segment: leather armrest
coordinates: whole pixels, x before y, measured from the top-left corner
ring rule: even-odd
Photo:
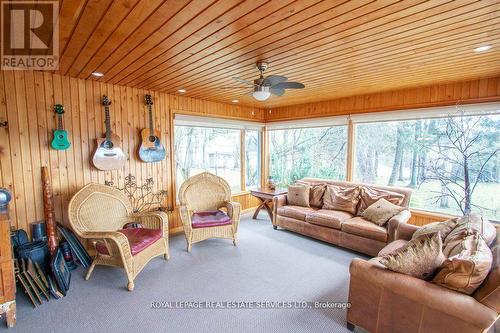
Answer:
[[[364,284],[371,284],[375,288],[383,288],[403,298],[406,298],[414,302],[458,318],[468,322],[477,327],[485,329],[489,327],[496,319],[498,314],[491,309],[480,303],[471,296],[460,293],[411,276],[393,272],[378,265],[361,259],[355,258],[350,265],[350,269],[351,279],[358,279],[362,280]],[[390,304],[379,304],[379,306],[390,306]]]
[[[389,242],[391,242],[396,239],[396,229],[397,231],[399,225],[404,224],[405,224],[410,220],[411,216],[411,212],[408,210],[404,210],[394,216],[388,221],[387,225],[389,237]]]
[[[399,239],[406,240],[408,241],[412,239],[412,237],[416,230],[417,230],[421,227],[411,224],[399,224],[397,230],[396,228],[396,232],[395,239]]]
[[[273,198],[273,225],[275,225],[275,219],[277,215],[277,212],[278,208],[282,207],[286,205],[287,205],[287,194],[281,194],[283,195],[278,195],[274,197]]]

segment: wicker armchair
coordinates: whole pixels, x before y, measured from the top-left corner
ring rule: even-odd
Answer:
[[[179,209],[180,218],[182,222],[187,243],[187,251],[189,252],[193,243],[199,242],[209,238],[225,238],[232,239],[235,246],[237,242],[237,232],[240,219],[240,204],[235,202],[231,202],[231,190],[229,184],[223,179],[208,172],[204,172],[187,179],[180,188],[179,193],[180,206]],[[217,211],[221,208],[225,208],[230,219],[230,224],[194,228],[192,217],[196,212]]]
[[[120,191],[111,187],[97,184],[88,184],[75,194],[71,200],[68,207],[70,224],[75,233],[82,238],[92,240],[93,245],[96,250],[96,254],[92,264],[87,273],[85,279],[89,279],[96,265],[124,267],[128,280],[127,290],[132,291],[134,287],[134,280],[137,275],[152,258],[164,254],[165,261],[169,259],[168,240],[168,218],[166,214],[161,212],[132,213],[132,207],[128,198]],[[142,231],[136,229],[132,231],[148,232],[153,233],[155,237],[145,241],[145,236],[135,235],[137,242],[130,241],[124,233],[120,232],[124,225],[131,222],[140,222],[146,230]],[[141,248],[135,248],[136,242]]]

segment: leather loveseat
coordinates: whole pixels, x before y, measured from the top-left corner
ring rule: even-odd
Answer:
[[[375,201],[376,197],[384,197],[397,196],[400,200],[398,205],[405,209],[389,220],[386,225],[380,226],[360,216],[345,211],[329,209],[324,209],[319,206],[306,207],[289,205],[287,201],[287,195],[276,196],[273,200],[273,225],[275,229],[279,227],[337,245],[373,256],[377,255],[379,251],[395,239],[395,231],[399,224],[407,223],[411,216],[408,207],[411,195],[411,189],[365,184],[350,182],[311,178],[304,178],[298,182],[312,186],[319,185],[332,185],[342,187],[358,187],[365,190],[360,193],[361,198],[365,193],[372,192],[371,202]],[[364,201],[359,198],[359,206]]]
[[[380,257],[376,257],[369,260],[355,259],[350,263],[350,275],[349,298],[350,307],[347,311],[347,326],[352,331],[356,325],[370,332],[418,332],[435,333],[446,332],[463,333],[486,332],[492,327],[499,316],[500,310],[500,227],[496,226],[496,240],[490,245],[493,255],[492,267],[487,277],[473,294],[469,295],[449,289],[429,281],[425,281],[409,275],[402,274],[388,270],[379,261]],[[411,239],[413,234],[419,227],[408,224],[399,225],[396,235],[396,240],[383,249],[380,256],[384,253],[389,253],[402,246]]]

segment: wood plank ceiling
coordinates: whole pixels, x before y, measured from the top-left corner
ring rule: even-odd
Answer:
[[[392,89],[493,76],[500,74],[500,0],[472,0],[403,0],[357,1],[333,0],[248,0],[62,0],[60,11],[60,74],[177,94],[180,88],[188,90],[184,95],[229,103],[236,98],[241,104],[258,107],[272,107],[311,102]],[[266,74],[279,74],[307,85],[303,90],[289,90],[283,97],[272,97],[264,102],[258,102],[246,94],[250,90],[231,79],[234,75],[251,81],[258,77],[255,62],[260,60],[267,61],[271,65]],[[493,46],[488,52],[476,53],[472,49],[485,44]],[[92,76],[92,72],[105,73],[104,77],[98,79]]]

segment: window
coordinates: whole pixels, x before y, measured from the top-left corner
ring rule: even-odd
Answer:
[[[233,192],[237,192],[241,191],[241,165],[240,154],[241,130],[235,129],[215,128],[188,126],[180,126],[176,125],[174,129],[174,147],[176,174],[176,180],[177,190],[186,179],[202,172],[207,171],[222,177],[230,184]]]
[[[256,188],[260,186],[260,171],[261,167],[260,158],[260,132],[257,130],[245,130],[245,164],[246,168],[245,183],[247,189],[252,189]]]
[[[270,174],[278,186],[286,186],[295,181],[304,177],[315,177],[345,180],[346,170],[347,126],[333,126],[331,127],[301,128],[297,129],[283,129],[273,130],[269,132],[270,149]]]
[[[497,197],[500,192],[500,159],[497,152],[499,148],[500,115],[470,116],[462,116],[432,119],[367,123],[356,125],[355,161],[354,181],[414,188],[410,205],[414,208],[457,215],[463,215],[467,200],[464,200],[466,188],[471,191],[470,209],[479,212],[492,219],[500,220],[500,202]],[[466,173],[471,186],[466,186]]]

